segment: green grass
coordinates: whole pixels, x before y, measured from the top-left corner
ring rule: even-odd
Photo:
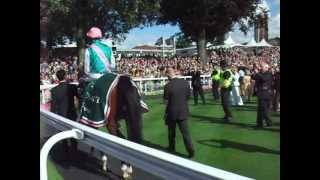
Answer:
[[[48,180],[63,180],[63,178],[59,173],[55,166],[50,159],[49,157],[47,163],[48,176]],[[40,119],[40,130],[44,128],[44,124]],[[40,143],[41,145],[41,140]]]
[[[189,104],[190,111],[189,118],[189,128],[195,150],[195,157],[191,160],[221,169],[260,180],[275,180],[280,179],[280,124],[279,113],[272,113],[270,114],[275,126],[259,130],[252,127],[256,124],[256,104],[246,104],[247,107],[232,108],[232,112],[234,117],[232,122],[228,124],[223,123],[221,119],[224,115],[221,105],[212,102],[212,94],[206,94],[206,99],[208,104],[204,105],[200,103],[197,107],[193,105],[193,99],[190,99]],[[161,147],[161,151],[168,146],[168,141],[167,136],[168,132],[163,120],[164,108],[161,97],[146,97],[145,100],[149,107],[150,111],[143,116],[144,125],[143,130],[145,140],[152,144],[153,147]],[[177,129],[176,146],[176,152],[187,155],[180,132]],[[125,132],[125,123],[121,122],[123,132]]]
[[[271,113],[270,116],[274,123],[273,127],[258,130],[253,128],[256,123],[256,104],[246,104],[247,107],[232,108],[234,119],[230,124],[224,124],[220,118],[224,116],[221,105],[212,102],[212,94],[206,94],[207,105],[203,105],[201,103],[197,106],[192,105],[194,100],[190,99],[189,104],[190,111],[189,118],[189,128],[195,150],[195,157],[191,160],[221,169],[259,180],[275,180],[280,179],[280,124],[279,113]],[[150,111],[142,116],[144,124],[143,130],[144,138],[151,147],[156,147],[163,151],[168,145],[167,133],[167,128],[164,123],[163,116],[165,107],[160,96],[153,97],[145,97],[145,102],[148,104]],[[176,152],[187,155],[180,132],[177,129],[176,146]],[[49,172],[50,180],[61,178],[55,171],[54,167],[49,164]],[[121,131],[126,134],[124,121],[121,121]],[[103,127],[101,131],[107,131]]]
[[[62,176],[60,175],[55,166],[49,159],[48,162],[48,180],[63,180]]]

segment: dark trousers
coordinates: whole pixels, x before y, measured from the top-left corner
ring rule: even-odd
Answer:
[[[219,89],[219,82],[214,80],[212,80],[212,90],[213,96],[215,101],[218,101],[220,96]]]
[[[174,121],[169,120],[167,124],[168,125],[168,129],[169,147],[169,151],[174,152],[175,150],[175,146],[176,128],[176,124],[178,124],[180,131],[183,137],[184,142],[186,149],[189,154],[189,155],[194,153],[194,151],[191,139],[188,128],[187,121],[188,120]]]
[[[73,156],[74,158],[75,153],[77,153],[77,148],[78,144],[76,139],[70,138],[72,139],[67,139],[62,141],[63,143],[64,148],[66,153],[68,153],[65,155],[69,156],[66,158],[71,159]],[[67,118],[72,120],[75,121],[76,121],[76,117],[67,117]]]
[[[72,138],[73,139],[68,139],[63,141],[64,147],[67,154],[71,156],[75,153],[76,153],[77,149],[77,140],[76,140]]]
[[[280,91],[278,90],[276,90],[273,98],[273,110],[276,111],[277,111],[278,108],[280,103]]]
[[[258,98],[258,103],[257,120],[257,126],[258,126],[262,127],[263,125],[263,120],[265,120],[267,125],[271,125],[272,123],[272,122],[268,115],[269,111],[270,99],[264,99]]]
[[[193,86],[194,103],[196,106],[198,103],[198,95],[199,93],[202,100],[202,103],[205,104],[205,100],[203,91],[202,86],[198,87],[197,86]]]
[[[229,101],[230,97],[230,91],[228,89],[222,88],[221,91],[221,101],[223,109],[225,114],[225,118],[229,118],[233,116],[232,115],[230,109],[230,105]]]

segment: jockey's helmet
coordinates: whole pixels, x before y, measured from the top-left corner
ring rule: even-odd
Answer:
[[[102,38],[102,33],[100,29],[96,27],[92,27],[87,33],[86,35],[90,38],[93,39]]]

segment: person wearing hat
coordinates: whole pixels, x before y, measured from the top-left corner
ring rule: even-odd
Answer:
[[[220,80],[219,85],[220,83],[221,100],[222,106],[225,114],[224,119],[227,123],[228,122],[232,119],[232,115],[230,109],[230,101],[229,103],[230,97],[230,93],[232,89],[232,73],[230,69],[226,69],[226,67],[224,67],[224,71],[221,74]]]
[[[164,94],[163,98],[166,104],[167,104],[165,112],[165,123],[168,127],[169,151],[171,152],[175,152],[175,148],[176,126],[178,125],[180,130],[183,137],[184,143],[187,150],[190,158],[194,156],[194,150],[188,128],[187,120],[188,116],[188,100],[190,96],[190,89],[189,84],[186,80],[177,78],[176,73],[172,68],[167,68],[166,75],[168,76],[169,82],[165,85],[164,90]]]
[[[101,40],[102,36],[102,33],[100,29],[96,27],[92,27],[87,33],[87,37],[91,39],[92,41],[91,45],[87,48],[85,52],[84,69],[84,73],[88,79],[96,79],[100,78],[103,74],[108,73],[114,71],[116,66],[112,51],[112,47],[111,47]]]

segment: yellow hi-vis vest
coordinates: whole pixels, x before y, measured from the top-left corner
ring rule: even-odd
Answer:
[[[229,88],[231,86],[232,82],[232,77],[228,78],[229,79],[224,79],[222,75],[223,75],[224,72],[229,71],[232,76],[232,72],[230,70],[226,70],[223,72],[221,72],[220,81],[221,88]]]
[[[215,70],[217,71],[217,74],[212,76],[212,80],[219,81],[220,79],[220,75],[221,73],[219,69]]]

